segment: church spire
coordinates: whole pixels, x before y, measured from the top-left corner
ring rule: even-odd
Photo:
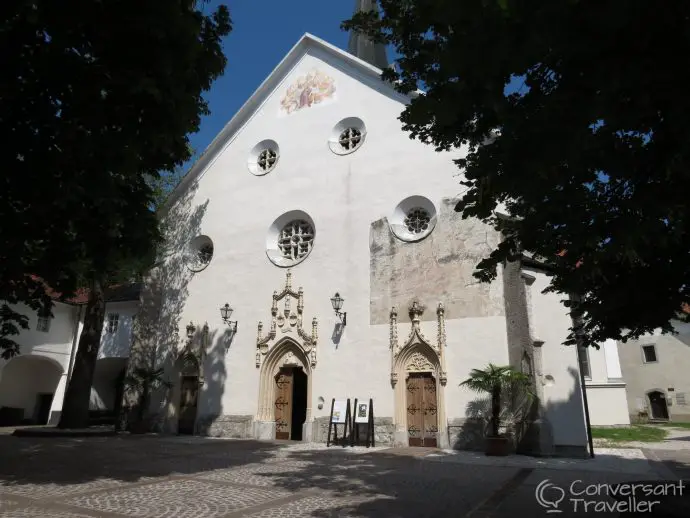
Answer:
[[[350,34],[348,49],[349,53],[369,63],[370,64],[383,70],[389,66],[387,58],[385,45],[381,43],[373,43],[369,37],[353,30]],[[373,10],[378,12],[378,4],[376,0],[355,0],[355,14],[359,12],[365,12]]]

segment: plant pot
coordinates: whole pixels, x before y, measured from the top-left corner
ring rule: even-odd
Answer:
[[[486,437],[485,450],[485,454],[488,456],[507,456],[511,454],[512,450],[512,438],[509,436],[500,436],[496,437]]]

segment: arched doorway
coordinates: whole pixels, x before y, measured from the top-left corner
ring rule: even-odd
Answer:
[[[661,391],[657,390],[653,390],[648,393],[648,397],[650,405],[651,411],[651,418],[656,419],[668,420],[669,418],[667,403],[665,394]]]
[[[443,350],[446,344],[445,323],[445,309],[443,303],[439,303],[436,310],[438,335],[434,346],[421,331],[421,316],[426,309],[417,300],[413,300],[409,308],[411,331],[402,347],[398,341],[397,308],[393,307],[390,314],[391,381],[394,391],[394,409],[395,443],[399,445],[420,446],[448,448],[449,444],[445,411],[445,387],[447,380]]]
[[[200,384],[200,371],[198,361],[193,355],[188,354],[181,357],[178,361],[179,376],[178,391],[175,395],[177,400],[178,418],[177,433],[184,435],[193,435],[196,430],[196,424]]]
[[[47,424],[50,420],[53,401],[58,385],[63,374],[63,367],[56,361],[43,355],[27,354],[18,356],[9,361],[3,368],[0,380],[0,410],[2,407],[3,421],[8,420],[11,425],[24,423]]]
[[[285,339],[270,350],[261,366],[258,411],[256,418],[260,428],[259,435],[263,438],[271,438],[287,440],[305,440],[309,437],[305,433],[311,418],[311,370],[309,360],[301,347],[290,339]]]
[[[445,445],[444,437],[439,433],[445,421],[444,386],[438,381],[441,370],[438,355],[426,344],[418,342],[408,346],[400,352],[396,358],[394,369],[395,378],[400,381],[395,383],[395,419],[397,442],[402,442],[409,446],[436,447]]]
[[[281,367],[276,377],[276,387],[274,416],[276,429],[275,438],[282,440],[302,440],[303,433],[302,429],[306,419],[307,391],[307,376],[301,367],[297,366]]]

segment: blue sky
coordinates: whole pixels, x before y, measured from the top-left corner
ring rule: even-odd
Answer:
[[[305,32],[309,32],[343,49],[347,48],[348,34],[340,29],[340,23],[352,15],[356,0],[328,0],[324,1],[290,0],[211,0],[203,11],[210,12],[219,4],[228,4],[233,24],[233,30],[224,42],[224,52],[228,59],[225,74],[215,82],[205,97],[208,101],[211,114],[203,118],[199,132],[191,136],[192,147],[200,154],[269,74]]]

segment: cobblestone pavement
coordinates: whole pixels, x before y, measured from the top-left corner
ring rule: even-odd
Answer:
[[[592,472],[577,472],[511,464],[495,465],[454,462],[435,462],[414,452],[374,449],[326,448],[322,446],[269,442],[122,436],[80,438],[21,438],[0,436],[0,518],[111,518],[138,517],[143,518],[332,517],[406,518],[473,516],[500,516],[512,509],[525,510],[528,516],[545,515],[534,496],[539,481],[548,478],[560,483],[573,476],[592,477]],[[629,470],[625,473],[598,473],[607,480],[619,481],[642,476]],[[629,458],[629,462],[643,463],[647,460]],[[655,477],[645,472],[646,479]]]
[[[676,451],[665,449],[661,450],[645,449],[643,451],[647,458],[653,461],[661,462],[679,478],[687,481],[690,486],[690,450],[686,448],[686,449]]]

